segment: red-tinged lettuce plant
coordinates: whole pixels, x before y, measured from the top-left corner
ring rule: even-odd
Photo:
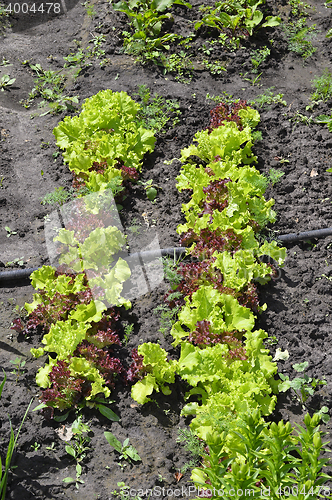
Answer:
[[[114,183],[114,179],[136,181],[144,154],[153,150],[155,141],[153,132],[139,125],[136,117],[140,106],[124,92],[114,92],[109,89],[100,92],[84,101],[80,115],[73,117],[67,117],[53,130],[58,146],[64,150],[63,156],[65,161],[78,179],[91,191],[96,192],[105,189]]]
[[[12,328],[19,332],[27,336],[37,332],[46,334],[57,321],[65,321],[79,305],[83,305],[87,306],[91,303],[92,295],[86,275],[83,273],[77,275],[71,272],[66,272],[60,268],[57,270],[50,266],[45,266],[31,274],[31,282],[35,289],[39,290],[39,293],[34,294],[34,301],[30,304],[26,303],[25,308],[28,314],[25,325],[21,318],[14,321]]]
[[[91,389],[91,383],[72,374],[69,368],[69,363],[59,359],[56,364],[52,366],[49,375],[49,384],[50,386],[42,391],[41,402],[51,409],[56,408],[62,411],[68,408],[75,408],[85,397],[89,396]]]
[[[208,259],[212,256],[214,252],[221,252],[226,250],[230,252],[234,252],[240,249],[242,245],[242,238],[240,233],[236,234],[232,228],[223,231],[220,227],[212,231],[207,228],[203,228],[198,235],[191,229],[185,233],[182,234],[180,241],[181,246],[191,246],[190,251],[191,254],[201,260]],[[195,243],[195,245],[191,244]]]
[[[236,124],[239,130],[243,130],[242,120],[239,114],[239,110],[248,108],[246,100],[238,100],[240,101],[231,104],[221,103],[214,108],[210,111],[210,124],[208,128],[209,132],[216,128],[220,126],[224,126],[226,122],[234,121]]]

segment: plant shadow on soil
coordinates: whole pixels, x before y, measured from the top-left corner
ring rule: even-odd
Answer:
[[[132,97],[142,83],[167,99],[178,99],[182,120],[174,129],[160,135],[154,153],[145,159],[141,180],[152,180],[161,187],[156,203],[151,204],[141,187],[134,187],[123,209],[122,222],[126,230],[135,223],[141,227],[152,226],[159,239],[160,248],[178,246],[177,225],[182,222],[181,207],[186,195],[177,193],[175,180],[180,168],[179,161],[167,166],[162,162],[179,156],[182,148],[189,146],[196,131],[207,127],[213,102],[206,99],[206,94],[219,95],[225,92],[237,98],[251,100],[271,86],[284,95],[287,105],[275,104],[260,110],[262,139],[254,147],[260,171],[267,175],[272,167],[286,172],[276,185],[269,187],[265,197],[274,197],[278,217],[271,234],[277,235],[332,226],[332,175],[326,172],[332,161],[332,136],[325,126],[294,121],[298,110],[304,116],[312,90],[312,78],[331,66],[332,41],[319,34],[316,43],[318,51],[304,63],[300,56],[290,52],[280,29],[271,29],[267,35],[274,40],[272,55],[264,64],[259,87],[239,77],[249,69],[251,44],[258,48],[267,42],[259,33],[236,54],[224,54],[228,72],[216,77],[201,69],[195,71],[191,83],[185,85],[156,67],[142,67],[121,52],[118,34],[124,27],[124,18],[111,12],[108,2],[96,2],[96,16],[89,16],[80,2],[73,2],[66,15],[51,16],[46,22],[23,26],[21,21],[5,29],[6,37],[0,41],[1,53],[14,66],[1,69],[16,78],[15,86],[0,94],[0,178],[1,258],[3,265],[23,255],[26,268],[48,264],[44,232],[44,216],[50,211],[39,203],[42,197],[59,186],[70,187],[71,175],[59,156],[54,158],[53,153],[57,151],[52,130],[66,114],[41,116],[35,103],[29,110],[22,107],[19,101],[27,98],[33,86],[33,76],[21,63],[24,59],[58,71],[63,67],[63,57],[74,50],[73,38],[86,45],[99,23],[106,38],[105,53],[110,62],[102,68],[96,60],[74,81],[67,83],[66,91],[69,96],[79,95],[79,102],[103,89],[124,90]],[[112,408],[121,418],[120,422],[111,422],[93,410],[86,410],[85,418],[92,430],[91,449],[82,465],[84,485],[63,487],[63,478],[75,475],[75,464],[65,451],[65,443],[56,432],[74,420],[73,414],[64,425],[46,420],[37,412],[30,411],[23,427],[8,484],[8,499],[110,499],[119,481],[139,490],[161,486],[168,488],[186,487],[191,484],[188,471],[179,482],[177,473],[190,458],[177,441],[177,428],[187,426],[189,421],[180,416],[186,386],[176,383],[170,396],[156,395],[153,402],[142,407],[131,399],[129,387],[117,386],[114,392]],[[296,376],[292,364],[309,361],[307,375],[328,381],[307,401],[311,412],[327,406],[331,415],[332,362],[331,259],[332,236],[323,239],[288,245],[285,266],[278,279],[260,289],[260,301],[269,307],[257,318],[257,328],[264,328],[279,343],[270,347],[273,356],[277,347],[290,353],[289,359],[278,363],[279,371],[292,378]],[[35,382],[35,375],[43,360],[31,358],[30,348],[38,346],[39,338],[32,339],[32,344],[18,339],[9,326],[17,314],[14,308],[32,300],[33,289],[28,282],[2,283],[0,291],[0,365],[8,376],[1,401],[0,412],[1,433],[0,456],[5,456],[9,435],[9,416],[16,430],[31,399],[38,401],[39,389]],[[170,349],[170,339],[159,333],[159,318],[153,311],[168,288],[164,281],[149,294],[136,299],[128,316],[136,325],[127,347],[132,349],[142,341],[160,342],[161,347]],[[103,431],[110,431],[122,442],[128,437],[143,460],[134,464],[124,464],[106,441]],[[272,420],[281,418],[300,423],[304,414],[301,406],[288,393],[280,395]],[[311,18],[324,35],[327,28],[325,2],[316,0]],[[17,355],[26,360],[25,370],[16,381],[11,362]],[[331,100],[313,110],[314,116],[330,112]],[[327,432],[326,441],[331,440],[331,425],[321,426]],[[7,237],[4,226],[10,227],[17,234]],[[177,20],[184,16],[183,10],[176,9]]]

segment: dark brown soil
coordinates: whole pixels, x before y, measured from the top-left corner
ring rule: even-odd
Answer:
[[[143,67],[121,52],[120,34],[125,25],[123,16],[113,13],[107,1],[93,1],[97,16],[89,16],[80,2],[67,2],[68,12],[34,20],[17,16],[4,31],[0,41],[0,59],[8,59],[13,66],[0,68],[0,76],[7,74],[16,78],[14,85],[0,94],[0,182],[0,230],[1,266],[22,257],[27,268],[48,264],[44,232],[44,217],[50,210],[41,204],[41,198],[58,186],[70,187],[71,175],[60,154],[56,159],[52,154],[57,151],[52,130],[66,114],[40,116],[36,103],[26,110],[20,103],[33,88],[33,75],[21,61],[28,60],[47,69],[63,68],[63,57],[74,51],[74,39],[81,41],[83,48],[95,33],[106,34],[105,50],[110,62],[102,69],[96,60],[75,80],[67,77],[66,96],[79,95],[79,103],[103,89],[123,90],[133,97],[142,83],[165,98],[178,100],[181,112],[180,123],[173,130],[159,135],[154,153],[145,158],[141,180],[152,180],[162,188],[154,205],[147,200],[142,186],[134,188],[121,213],[124,228],[150,225],[158,236],[160,248],[178,246],[177,225],[182,221],[181,206],[183,199],[174,186],[180,163],[165,166],[164,161],[180,156],[181,148],[189,146],[195,132],[207,127],[213,103],[206,95],[232,94],[234,98],[252,99],[274,85],[274,93],[282,93],[287,103],[262,108],[259,128],[263,137],[255,146],[260,172],[267,174],[272,167],[285,171],[278,183],[268,189],[266,198],[274,197],[278,219],[270,235],[332,227],[332,174],[325,171],[332,166],[332,135],[324,125],[295,121],[299,113],[308,117],[330,113],[331,100],[308,111],[313,77],[321,75],[325,68],[331,69],[332,40],[324,37],[331,26],[331,11],[325,8],[323,0],[311,0],[312,9],[309,24],[316,23],[319,31],[313,42],[318,51],[304,62],[300,56],[289,51],[281,27],[257,34],[235,53],[220,53],[218,57],[227,64],[227,73],[214,77],[198,66],[190,83],[182,83],[156,66]],[[150,403],[142,407],[131,399],[129,388],[120,385],[115,389],[113,409],[121,418],[120,422],[112,422],[93,411],[84,411],[84,419],[91,427],[91,448],[83,464],[83,484],[64,486],[63,478],[75,475],[75,467],[58,432],[65,425],[44,419],[39,412],[29,412],[18,443],[6,498],[18,500],[39,499],[110,499],[120,480],[133,489],[164,488],[160,498],[171,498],[173,489],[190,486],[189,471],[177,483],[177,473],[191,457],[177,441],[178,429],[190,423],[179,415],[184,402],[184,387],[178,383],[169,397],[157,397],[157,404]],[[332,412],[332,303],[332,236],[289,245],[285,265],[278,278],[260,289],[260,300],[269,307],[257,320],[257,325],[279,340],[271,348],[271,354],[277,347],[290,352],[289,360],[278,362],[279,371],[294,378],[293,364],[308,361],[308,375],[320,379],[326,378],[327,385],[319,387],[306,404],[311,413],[326,405]],[[14,308],[32,300],[33,289],[27,280],[1,283],[0,366],[8,376],[0,404],[0,457],[5,456],[9,438],[9,416],[16,431],[30,400],[34,397],[33,408],[38,404],[39,389],[35,382],[35,374],[43,361],[33,359],[29,350],[41,340],[23,341],[9,326],[18,313]],[[143,341],[160,342],[161,347],[170,348],[170,339],[159,332],[159,318],[153,311],[161,302],[168,285],[164,281],[157,289],[134,300],[128,318],[136,324],[128,344],[130,350]],[[108,429],[122,441],[128,437],[143,460],[136,465],[119,466],[118,454],[108,445],[102,433]],[[270,57],[262,64],[260,85],[253,85],[239,75],[250,70],[250,51],[265,45],[269,39],[275,40]],[[290,391],[281,395],[273,419],[281,418],[300,423],[305,412]],[[19,356],[27,361],[20,377],[11,373],[13,366],[10,362]],[[287,17],[289,10],[285,1],[269,2],[275,13],[281,11]],[[187,12],[177,7],[175,20],[185,31]],[[327,440],[332,440],[331,425],[321,426],[327,433]],[[8,238],[5,226],[16,232]],[[204,43],[204,38],[199,38],[197,48]]]

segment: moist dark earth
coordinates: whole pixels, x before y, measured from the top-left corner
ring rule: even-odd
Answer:
[[[107,35],[103,44],[108,62],[103,68],[95,58],[75,79],[67,73],[66,96],[79,96],[79,103],[101,90],[125,91],[134,98],[141,84],[167,99],[176,99],[181,107],[180,123],[158,135],[154,152],[145,157],[141,175],[143,182],[151,179],[160,187],[156,203],[152,204],[146,197],[142,186],[133,187],[120,215],[124,227],[151,228],[158,237],[161,248],[179,246],[176,226],[182,222],[181,208],[184,198],[175,188],[180,162],[165,165],[164,161],[179,157],[181,149],[190,145],[195,133],[209,126],[209,113],[215,104],[205,96],[230,94],[236,99],[251,100],[273,86],[275,93],[282,93],[287,104],[274,104],[260,108],[262,139],[255,144],[254,151],[258,158],[257,168],[266,176],[272,167],[285,172],[279,181],[267,189],[266,198],[274,198],[278,221],[269,229],[268,237],[332,226],[332,174],[325,171],[332,166],[332,136],[325,125],[315,123],[314,118],[321,114],[330,114],[331,101],[322,102],[308,111],[313,77],[321,75],[325,68],[331,70],[332,39],[326,38],[326,31],[332,27],[331,12],[322,1],[312,1],[308,24],[317,24],[317,34],[313,41],[316,52],[304,61],[300,55],[290,51],[281,27],[260,30],[235,52],[219,52],[218,57],[226,64],[227,72],[214,76],[197,63],[190,83],[178,82],[174,76],[153,65],[142,66],[121,50],[121,31],[127,27],[125,15],[113,12],[108,2],[95,1],[95,16],[89,15],[81,3],[67,3],[67,12],[45,18],[30,19],[15,15],[7,20],[0,39],[0,58],[8,60],[13,66],[1,68],[1,75],[8,74],[17,81],[0,95],[1,162],[0,167],[0,259],[2,268],[17,269],[12,263],[16,258],[24,261],[23,267],[38,267],[49,263],[45,244],[44,217],[51,209],[41,204],[41,198],[59,186],[70,188],[72,176],[60,155],[52,155],[58,150],[52,131],[66,113],[41,115],[37,99],[28,110],[21,104],[34,86],[34,75],[22,62],[27,60],[46,69],[58,70],[63,67],[63,58],[75,50],[74,38],[85,47],[95,34]],[[62,424],[44,418],[40,412],[29,412],[20,435],[7,488],[7,499],[111,499],[120,482],[134,489],[165,488],[161,497],[171,498],[173,489],[191,485],[189,470],[180,478],[179,471],[191,457],[177,441],[178,430],[191,422],[180,415],[186,388],[178,382],[173,388],[171,396],[157,396],[155,401],[141,407],[130,398],[130,388],[119,383],[114,390],[112,409],[122,420],[114,423],[93,410],[84,410],[84,420],[91,428],[90,448],[82,465],[82,484],[65,486],[62,479],[75,476],[75,463],[65,451],[65,426],[69,427],[74,417]],[[288,244],[285,264],[278,277],[260,289],[260,302],[269,306],[257,319],[257,326],[279,341],[268,346],[274,356],[276,348],[289,351],[289,360],[278,362],[279,371],[294,379],[293,364],[308,361],[308,376],[327,381],[309,398],[305,412],[291,390],[279,396],[277,407],[271,418],[301,423],[306,411],[313,413],[326,405],[332,416],[332,311],[331,302],[332,280],[332,236]],[[28,280],[0,282],[0,368],[8,375],[0,403],[0,456],[4,459],[10,435],[9,417],[16,432],[32,397],[32,409],[38,405],[39,389],[35,381],[36,372],[43,362],[33,358],[29,349],[39,346],[40,338],[22,339],[9,327],[18,314],[14,307],[31,301],[34,290]],[[162,301],[168,286],[164,280],[155,290],[134,300],[126,319],[136,325],[127,345],[128,352],[144,341],[159,342],[162,347],[170,349],[171,338],[159,332],[159,318],[153,311]],[[120,467],[119,456],[104,439],[104,431],[110,431],[122,442],[128,437],[143,461]],[[260,65],[261,79],[254,85],[243,77],[251,68],[250,51],[262,47],[272,41],[271,55]],[[175,23],[187,35],[189,17],[194,20],[199,2],[195,1],[192,12],[178,6],[174,11]],[[267,3],[268,9],[286,20],[290,9],[286,2]],[[27,362],[19,375],[13,374],[13,360],[20,357]],[[326,441],[332,440],[331,423],[321,426],[326,433]],[[196,54],[205,41],[203,33],[195,40]],[[9,237],[5,225],[13,232]]]

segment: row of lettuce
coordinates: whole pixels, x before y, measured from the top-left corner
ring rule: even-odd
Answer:
[[[54,131],[58,146],[65,150],[64,159],[74,173],[74,182],[79,194],[60,214],[66,228],[60,226],[55,239],[60,267],[46,266],[32,274],[32,284],[38,291],[32,304],[25,305],[29,315],[25,326],[20,319],[13,326],[28,335],[41,331],[43,347],[31,350],[37,358],[50,352],[48,362],[38,370],[37,383],[43,389],[41,399],[45,407],[63,411],[74,407],[95,406],[107,415],[105,404],[117,377],[126,382],[136,382],[132,387],[132,398],[141,404],[147,403],[155,390],[169,396],[174,383],[181,379],[191,386],[182,414],[192,417],[190,428],[207,446],[201,467],[192,470],[192,478],[196,486],[204,490],[204,495],[219,498],[237,498],[267,496],[275,499],[289,497],[304,500],[321,496],[321,487],[329,477],[322,471],[327,460],[320,458],[323,447],[317,415],[304,417],[305,426],[295,431],[289,423],[266,423],[263,417],[271,414],[275,406],[279,383],[274,378],[278,368],[262,343],[268,333],[255,329],[256,314],[267,306],[259,306],[257,286],[268,282],[275,272],[275,264],[282,265],[285,258],[285,249],[272,242],[259,243],[258,235],[267,224],[274,222],[273,200],[265,201],[266,180],[253,165],[257,159],[251,151],[260,114],[241,101],[230,106],[221,104],[212,112],[210,128],[195,135],[195,143],[181,152],[182,168],[177,179],[179,191],[189,190],[192,198],[182,207],[186,222],[178,227],[182,245],[187,246],[191,261],[181,264],[171,290],[166,297],[167,305],[179,313],[170,331],[179,354],[178,359],[169,359],[168,353],[157,344],[145,343],[132,352],[132,362],[123,366],[124,348],[121,344],[121,328],[119,306],[130,308],[130,302],[122,296],[123,284],[131,277],[127,261],[117,255],[127,243],[119,225],[113,195],[137,179],[144,153],[153,149],[155,139],[152,132],[139,125],[136,118],[139,107],[126,93],[106,90],[85,101],[81,114],[73,118],[66,117]],[[270,262],[264,264],[262,256],[269,256]]]
[[[97,406],[106,416],[116,416],[102,404],[109,397],[116,378],[122,378],[124,383],[136,379],[136,352],[132,353],[132,363],[126,364],[122,360],[131,357],[121,341],[124,334],[119,312],[121,307],[130,308],[132,303],[121,295],[124,283],[130,278],[131,271],[125,259],[117,256],[126,249],[126,239],[123,233],[114,197],[121,198],[132,183],[138,179],[144,154],[153,150],[155,141],[154,132],[143,127],[137,117],[140,106],[124,92],[105,90],[86,100],[79,116],[67,117],[54,129],[57,145],[64,150],[63,157],[73,174],[73,183],[77,196],[50,215],[51,234],[47,242],[49,252],[56,261],[57,266],[44,266],[32,274],[32,284],[37,291],[31,304],[25,304],[28,315],[27,321],[15,320],[13,327],[26,336],[41,334],[43,346],[32,350],[33,355],[38,358],[50,352],[48,362],[37,371],[37,383],[43,389],[41,396],[42,406],[47,407],[52,416],[55,410],[63,411],[85,406]]]
[[[262,341],[269,335],[263,330],[255,330],[255,314],[267,306],[258,306],[257,285],[267,283],[275,273],[274,264],[282,265],[285,257],[285,248],[279,248],[275,242],[259,244],[257,236],[264,227],[275,220],[275,214],[271,208],[274,202],[265,200],[266,180],[253,165],[256,159],[251,150],[255,135],[254,128],[259,122],[259,113],[241,101],[232,106],[220,104],[211,114],[211,124],[209,128],[196,134],[193,145],[181,152],[182,166],[177,185],[179,190],[190,190],[191,200],[182,207],[186,222],[178,227],[182,243],[187,245],[194,262],[182,264],[179,274],[180,278],[166,298],[170,307],[178,307],[178,319],[172,326],[173,346],[181,346],[179,359],[168,360],[167,353],[157,344],[147,343],[138,347],[138,354],[142,356],[147,375],[132,387],[132,397],[140,403],[145,403],[154,390],[170,395],[170,386],[178,375],[193,388],[185,395],[189,401],[182,410],[183,415],[193,417],[190,426],[195,435],[207,445],[202,467],[192,470],[192,478],[196,486],[202,489],[204,497],[241,499],[250,496],[256,497],[313,499],[327,493],[320,487],[330,477],[321,471],[327,460],[319,458],[323,447],[318,425],[320,417],[305,415],[305,427],[299,427],[295,433],[290,423],[278,422],[266,423],[263,417],[271,414],[275,406],[279,382],[273,379],[278,370]],[[263,263],[260,258],[268,255],[272,264]]]

